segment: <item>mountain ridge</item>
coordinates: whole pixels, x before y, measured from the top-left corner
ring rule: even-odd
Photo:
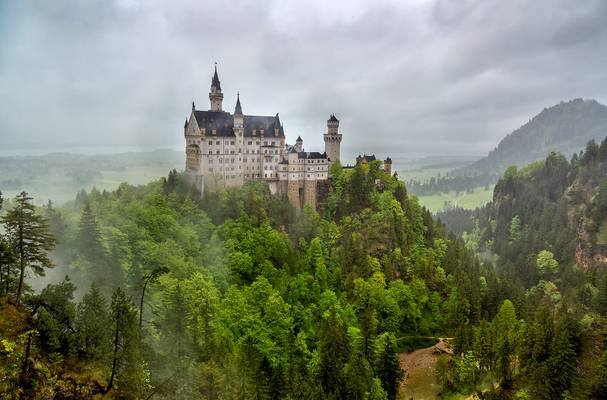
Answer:
[[[601,141],[607,134],[607,107],[593,99],[577,98],[566,102],[562,101],[558,104],[544,109],[527,122],[504,137],[492,151],[485,157],[465,167],[459,168],[453,171],[454,176],[468,176],[492,174],[498,176],[510,165],[523,166],[529,163],[545,158],[550,152],[554,151],[562,153],[568,157],[581,149],[591,140]]]

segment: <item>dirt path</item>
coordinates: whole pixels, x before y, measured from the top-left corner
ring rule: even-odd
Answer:
[[[405,372],[405,377],[400,387],[399,394],[399,399],[404,400],[426,400],[437,399],[440,391],[440,387],[436,382],[434,374],[434,367],[437,361],[439,353],[451,353],[450,349],[445,342],[441,339],[436,345],[409,353],[400,353],[400,360],[401,367]]]

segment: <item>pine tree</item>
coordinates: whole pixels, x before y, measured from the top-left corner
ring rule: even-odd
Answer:
[[[144,388],[144,375],[145,373],[139,347],[139,332],[137,324],[137,313],[131,300],[122,289],[118,288],[113,293],[111,306],[113,337],[113,342],[111,375],[106,389],[106,393],[113,389],[116,381],[121,398],[130,399],[136,399],[141,398]]]
[[[96,285],[92,282],[89,292],[84,295],[78,307],[77,324],[77,330],[79,335],[80,347],[86,359],[99,360],[105,359],[110,352],[111,348],[111,318],[107,302]]]
[[[593,380],[591,393],[593,399],[602,399],[607,398],[607,350],[603,352],[596,369]]]
[[[103,248],[101,245],[101,237],[95,216],[91,209],[90,202],[86,201],[83,208],[79,224],[77,240],[79,253],[83,255],[88,261],[93,262],[97,261],[105,256]]]
[[[576,351],[575,344],[576,334],[573,320],[569,315],[564,315],[558,319],[555,325],[555,333],[551,344],[550,355],[547,361],[547,365],[549,373],[547,377],[550,383],[552,398],[557,398],[570,387],[571,383],[576,378]]]
[[[342,370],[346,362],[350,349],[346,325],[338,315],[336,310],[332,309],[326,319],[322,322],[319,337],[320,359],[320,379],[325,395],[333,394],[339,399],[343,391],[345,385]]]
[[[28,267],[32,269],[35,274],[44,276],[46,268],[51,268],[53,264],[48,256],[48,252],[54,248],[56,241],[55,237],[50,233],[46,219],[37,214],[31,198],[26,192],[21,192],[15,199],[16,206],[9,211],[1,220],[5,227],[7,234],[8,241],[15,250],[19,272],[18,287],[16,293],[16,301],[20,302],[24,287],[25,272]]]
[[[377,376],[380,378],[382,387],[386,394],[388,400],[395,400],[397,396],[400,383],[403,378],[403,371],[400,366],[400,362],[398,354],[395,349],[394,342],[394,337],[391,335],[386,338],[383,348],[378,357]]]
[[[9,245],[7,241],[0,234],[0,293],[4,292],[4,293],[8,295],[11,289],[11,285],[13,284],[16,279],[15,275],[17,270],[13,268],[16,261],[16,258],[13,249]]]

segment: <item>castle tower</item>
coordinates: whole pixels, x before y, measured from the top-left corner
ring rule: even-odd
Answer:
[[[294,147],[297,152],[302,152],[303,150],[303,141],[299,135],[296,141],[295,147]]]
[[[244,121],[244,117],[239,97],[239,91],[237,94],[237,100],[234,113],[234,126],[235,132],[237,129],[241,130],[243,129]]]
[[[209,94],[210,104],[210,111],[222,111],[222,106],[223,94],[221,90],[220,82],[218,76],[216,65],[215,64],[215,69],[214,74],[211,85],[211,90]]]
[[[323,135],[325,144],[325,151],[330,161],[330,165],[336,161],[340,161],[340,144],[342,140],[342,135],[338,133],[339,124],[339,120],[332,114],[327,122],[327,133]]]
[[[392,173],[392,161],[390,157],[388,157],[384,160],[383,167],[384,165],[384,170],[387,174],[391,175]]]

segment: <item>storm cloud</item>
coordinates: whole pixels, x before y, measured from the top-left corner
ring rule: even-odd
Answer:
[[[607,101],[607,2],[602,0],[416,1],[247,1],[55,0],[1,2],[0,12],[0,149],[110,147],[119,151],[127,147],[154,148],[179,148],[183,145],[182,128],[194,100],[199,109],[208,109],[208,94],[213,65],[217,61],[224,97],[224,108],[232,112],[238,90],[245,114],[280,114],[289,142],[301,134],[308,150],[320,150],[328,116],[334,112],[341,121],[344,157],[367,151],[381,155],[482,154],[494,147],[500,139],[547,106],[578,97]]]

